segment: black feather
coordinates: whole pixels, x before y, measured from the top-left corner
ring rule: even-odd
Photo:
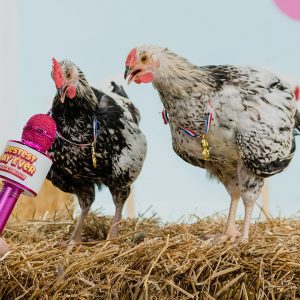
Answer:
[[[112,191],[114,200],[125,202],[126,199],[117,199],[117,195],[127,197],[129,193],[131,184],[137,177],[142,167],[146,151],[146,142],[144,136],[138,127],[135,117],[129,120],[126,116],[126,110],[139,112],[131,103],[128,108],[103,92],[89,86],[81,70],[79,74],[81,87],[77,89],[77,95],[73,100],[66,97],[63,104],[56,94],[52,107],[52,117],[56,122],[58,130],[64,138],[57,137],[49,151],[52,158],[53,164],[47,176],[52,183],[64,192],[77,194],[81,208],[90,207],[95,197],[95,187],[100,188],[104,183]],[[97,167],[93,166],[92,159],[93,125],[94,116],[98,120],[96,141]],[[123,97],[128,98],[123,88],[114,84],[114,92]],[[131,158],[128,166],[123,164],[124,156]],[[138,142],[132,145],[132,138]],[[74,144],[87,144],[82,147]],[[66,64],[60,63],[66,68]]]

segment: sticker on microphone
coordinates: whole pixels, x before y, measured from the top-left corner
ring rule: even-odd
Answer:
[[[34,196],[38,193],[41,186],[52,164],[51,159],[45,155],[27,146],[22,143],[14,141],[8,141],[4,151],[0,156],[0,177],[4,179],[18,183],[23,187],[19,187],[24,190],[24,193],[30,196]]]

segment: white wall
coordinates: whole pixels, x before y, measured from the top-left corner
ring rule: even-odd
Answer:
[[[17,74],[17,50],[16,43],[17,19],[16,0],[0,0],[0,151],[2,151],[7,139],[14,138],[19,138],[20,134],[17,132],[17,128],[13,125],[15,118],[19,117],[19,112],[17,110],[16,88]]]

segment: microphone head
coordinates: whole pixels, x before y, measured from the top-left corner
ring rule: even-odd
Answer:
[[[22,138],[22,142],[34,148],[41,152],[47,152],[47,151],[55,140],[57,127],[55,122],[50,115],[46,114],[36,114],[31,117],[27,122],[23,129]]]

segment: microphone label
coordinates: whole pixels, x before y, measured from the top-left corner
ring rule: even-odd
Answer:
[[[14,141],[8,141],[4,151],[0,156],[0,177],[17,183],[21,185],[24,193],[30,196],[34,196],[38,193],[41,186],[52,164],[51,159],[42,153],[39,152],[34,149],[27,146],[20,142]]]

